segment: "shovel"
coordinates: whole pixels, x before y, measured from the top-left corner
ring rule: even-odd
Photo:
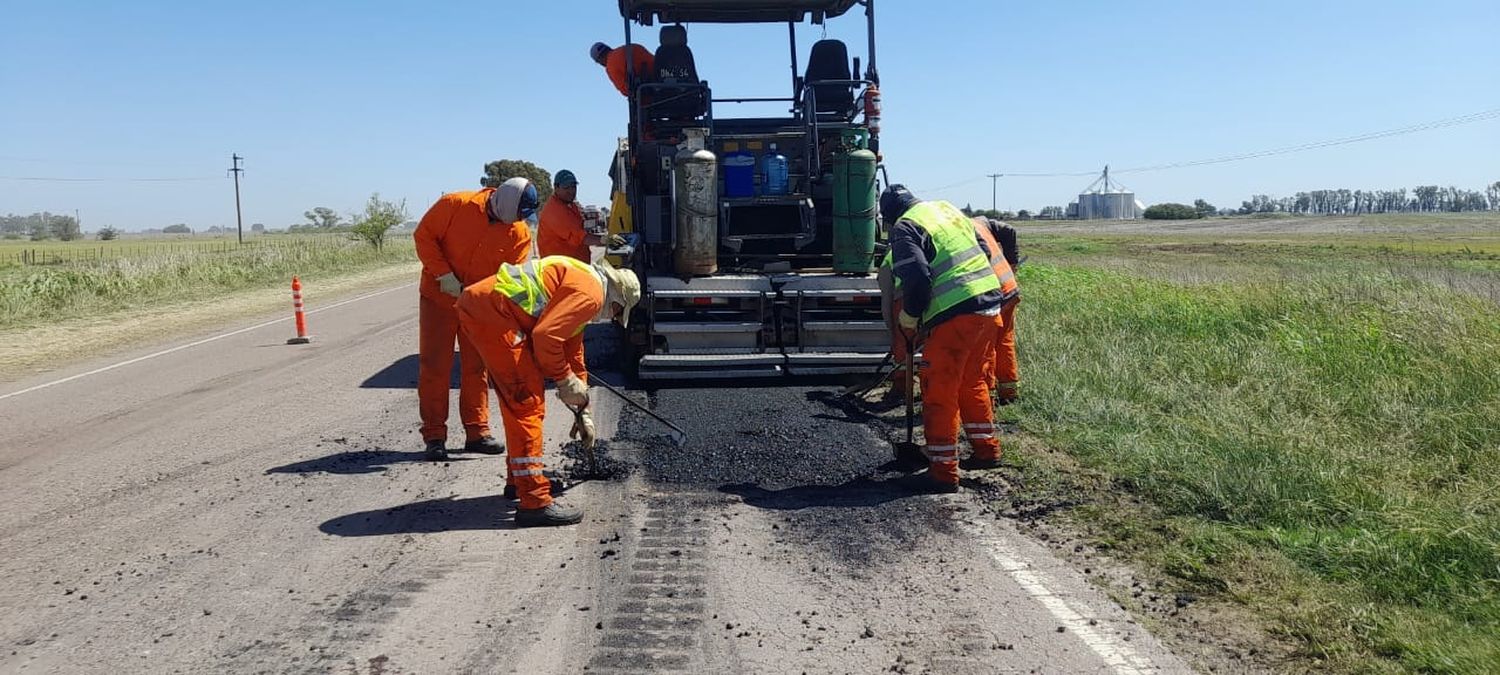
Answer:
[[[669,429],[669,436],[676,445],[680,447],[685,442],[686,432],[678,426],[662,417],[628,396],[623,392],[607,382],[593,375],[589,382],[598,384],[619,398],[627,404],[650,417],[665,426]]]
[[[862,397],[889,379],[893,371],[885,368],[894,365],[892,354],[888,351],[876,369],[872,379],[867,382],[854,384],[847,387],[839,394],[843,397]]]
[[[906,331],[902,331],[906,346],[905,371],[905,386],[906,390],[905,403],[906,440],[895,444],[895,458],[898,463],[905,465],[920,465],[926,463],[926,458],[921,449],[914,441],[914,355],[915,347],[913,338]]]

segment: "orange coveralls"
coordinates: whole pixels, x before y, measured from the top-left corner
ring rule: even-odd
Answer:
[[[450,382],[455,339],[459,344],[460,364],[459,412],[468,441],[490,434],[488,398],[483,363],[466,336],[461,334],[454,297],[443,292],[436,278],[451,272],[466,286],[493,274],[504,263],[522,264],[530,255],[531,234],[525,221],[491,224],[486,204],[493,189],[487,188],[476,191],[447,193],[424,214],[414,234],[416,251],[423,267],[419,289],[419,364],[418,393],[423,441],[446,439]]]
[[[976,459],[999,459],[1000,447],[993,421],[994,411],[983,373],[992,351],[1000,317],[971,313],[957,315],[935,326],[923,343],[924,366],[919,366],[923,396],[923,425],[931,476],[935,482],[958,484],[958,435],[960,427],[968,438]]]
[[[1002,252],[1001,248],[991,232],[986,218],[972,218],[976,231],[992,252],[991,261],[992,267],[1002,283],[1002,292],[1006,299],[1001,317],[1002,323],[997,334],[992,353],[986,365],[985,382],[996,391],[996,398],[1003,401],[1013,401],[1017,395],[1019,376],[1016,348],[1016,338],[1015,311],[1020,301],[1020,294],[1016,276]]]
[[[627,69],[627,52],[633,60],[632,68],[636,82],[642,82],[651,77],[654,69],[654,55],[648,50],[639,44],[630,44],[613,49],[606,57],[606,70],[611,81],[621,94],[628,97],[630,92]]]
[[[553,255],[565,255],[587,263],[591,262],[591,252],[586,240],[587,233],[584,229],[582,209],[577,202],[565,202],[554,193],[543,207],[540,213],[537,237],[538,255],[542,257]]]
[[[479,352],[499,395],[507,448],[509,473],[516,487],[522,509],[544,508],[552,502],[549,480],[543,475],[543,425],[546,402],[544,380],[562,381],[570,372],[587,382],[582,329],[598,315],[604,302],[604,288],[592,272],[566,264],[538,262],[538,274],[548,299],[539,316],[532,316],[509,298],[495,291],[497,280],[493,275],[466,288],[457,304],[461,323]]]

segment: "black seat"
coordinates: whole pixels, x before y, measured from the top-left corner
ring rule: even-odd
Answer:
[[[813,44],[810,52],[805,81],[813,85],[816,107],[815,113],[837,113],[843,116],[853,113],[854,86],[844,84],[814,84],[819,81],[840,80],[851,80],[850,61],[845,43],[835,39],[824,39]]]
[[[655,54],[654,81],[662,86],[651,87],[649,114],[653,119],[689,120],[701,117],[706,113],[708,102],[705,89],[699,79],[693,54],[687,43],[687,33],[684,25],[663,26],[660,32],[660,45]],[[692,86],[670,86],[676,84]]]

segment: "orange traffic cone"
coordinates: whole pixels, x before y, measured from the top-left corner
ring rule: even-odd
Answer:
[[[294,276],[292,282],[292,293],[294,304],[294,313],[297,336],[287,340],[287,344],[307,344],[311,342],[311,337],[307,332],[299,277]]]

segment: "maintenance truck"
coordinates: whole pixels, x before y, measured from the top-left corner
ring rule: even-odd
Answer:
[[[627,356],[639,379],[742,378],[872,372],[886,356],[888,341],[873,264],[880,235],[877,210],[880,104],[875,54],[875,0],[619,0],[627,46],[638,28],[662,25],[652,73],[631,73],[628,136],[620,138],[611,172],[616,195],[609,229],[626,235],[631,245],[612,252],[615,262],[633,268],[643,281],[643,298],[629,324]],[[788,30],[791,78],[788,96],[722,96],[697,71],[687,33],[691,24],[785,24]],[[819,25],[862,7],[868,39],[864,73],[844,42],[825,38],[812,45],[805,70],[798,66],[797,25]],[[787,114],[769,117],[733,116],[736,105],[786,104]]]

